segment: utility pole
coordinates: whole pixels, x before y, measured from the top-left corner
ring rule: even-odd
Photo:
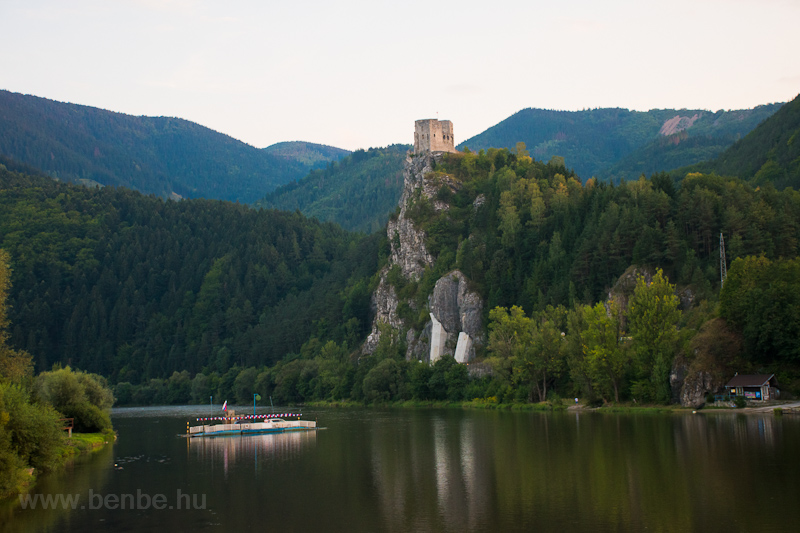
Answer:
[[[727,276],[726,258],[724,240],[722,232],[720,234],[720,272],[721,278],[720,289],[722,289],[725,280]]]

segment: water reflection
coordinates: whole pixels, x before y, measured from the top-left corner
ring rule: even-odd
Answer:
[[[404,425],[376,427],[372,433],[371,454],[372,470],[387,531],[411,530],[470,531],[492,529],[518,530],[547,524],[547,529],[588,528],[604,530],[668,529],[691,530],[706,528],[714,529],[736,517],[735,523],[757,527],[762,514],[743,511],[757,504],[778,510],[778,500],[789,501],[772,493],[772,486],[765,478],[779,460],[788,468],[798,467],[797,457],[786,464],[782,421],[771,416],[701,415],[656,415],[538,414],[494,413],[413,417]]]
[[[109,445],[89,455],[79,456],[67,464],[64,469],[52,474],[40,476],[34,488],[30,493],[31,498],[61,495],[73,495],[81,501],[86,501],[90,490],[95,492],[102,491],[107,484],[111,471],[110,466],[113,461],[113,445]],[[41,504],[35,509],[21,509],[18,498],[0,502],[0,531],[7,533],[27,532],[37,530],[44,530],[59,526],[68,528],[74,512],[71,508],[63,506],[54,506],[49,509],[42,509]]]
[[[17,510],[0,515],[0,531],[12,520],[13,530],[92,531],[221,529],[242,532],[266,526],[283,532],[466,531],[698,531],[793,531],[800,520],[798,473],[800,469],[800,418],[704,412],[669,414],[529,413],[497,411],[341,409],[319,410],[327,431],[187,439],[180,436],[185,430],[186,409],[161,413],[127,413],[114,421],[121,435],[114,447],[96,456],[95,469],[75,473],[86,478],[56,477],[54,486],[41,485],[41,492],[87,492],[88,488],[104,494],[160,493],[177,502],[177,492],[206,497],[206,509],[166,511],[77,510],[34,514]]]
[[[289,461],[309,448],[313,448],[316,443],[317,431],[298,431],[291,432],[257,435],[186,438],[189,457],[200,463],[216,464],[221,463],[227,477],[230,466],[241,460],[253,461],[254,466],[258,467],[258,460],[269,460]]]

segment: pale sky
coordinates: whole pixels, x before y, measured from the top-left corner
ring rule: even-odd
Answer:
[[[0,0],[0,89],[136,115],[182,117],[260,148],[281,141],[302,140],[350,149],[413,142],[414,119],[436,118],[453,120],[457,144],[526,107],[567,110],[606,107],[646,110],[654,108],[736,109],[789,100],[800,94],[800,0],[538,1],[335,1],[45,0]]]

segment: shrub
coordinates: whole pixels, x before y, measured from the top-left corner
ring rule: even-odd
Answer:
[[[64,407],[63,413],[66,418],[74,418],[74,431],[86,433],[92,433],[110,430],[112,426],[109,413],[95,405],[86,402],[78,404],[72,404]]]
[[[59,420],[62,416],[47,404],[34,404],[29,401],[28,393],[17,385],[0,385],[0,420],[5,427],[2,433],[10,435],[11,450],[16,454],[21,462],[43,471],[50,470],[58,464],[59,456],[59,449],[64,437]],[[10,464],[19,464],[16,460],[11,459]],[[0,450],[4,446],[0,442]],[[7,455],[6,462],[10,461]]]
[[[105,379],[101,376],[73,370],[68,366],[48,372],[43,372],[37,377],[35,389],[37,398],[43,403],[48,403],[66,418],[74,418],[74,426],[77,431],[88,432],[111,430],[110,408],[114,401],[114,397]],[[133,402],[137,401],[137,393],[133,394]]]
[[[364,396],[366,401],[376,403],[385,402],[399,398],[402,387],[403,380],[402,369],[398,362],[393,359],[385,359],[379,363],[366,374],[363,383],[363,388]]]

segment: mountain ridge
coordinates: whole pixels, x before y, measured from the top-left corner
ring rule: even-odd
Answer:
[[[208,198],[251,203],[277,187],[302,177],[310,170],[309,166],[289,158],[277,156],[211,129],[181,118],[134,116],[82,105],[66,103],[30,95],[0,91],[0,154],[39,169],[54,178],[65,181],[91,180],[102,185],[124,186],[162,197]]]
[[[793,187],[800,188],[800,94],[743,137],[714,159],[686,167],[676,169],[670,174],[679,178],[690,172],[714,173],[735,176],[759,186],[770,183],[777,188]]]
[[[632,111],[621,108],[601,108],[578,111],[563,111],[528,108],[521,110],[481,133],[459,144],[459,150],[468,147],[474,151],[491,148],[514,148],[517,142],[524,142],[531,155],[538,159],[547,160],[554,156],[563,156],[568,166],[584,179],[595,177],[603,179],[636,178],[643,173],[647,174],[672,168],[652,168],[635,155],[639,150],[652,153],[673,152],[670,157],[681,162],[679,166],[698,162],[721,151],[779,109],[782,104],[765,104],[751,109],[722,111],[661,109],[645,111]],[[712,138],[719,142],[706,142],[704,150],[675,155],[676,149],[670,149],[668,145],[660,146],[661,140],[672,135],[677,135],[674,146],[679,146],[685,139],[697,137]],[[633,158],[623,165],[618,164],[633,153]]]

